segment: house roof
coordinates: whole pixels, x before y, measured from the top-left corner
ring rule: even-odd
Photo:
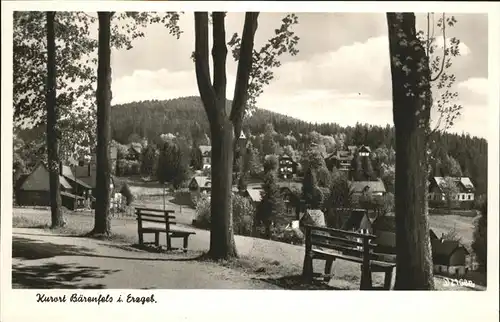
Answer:
[[[364,146],[359,147],[358,151],[368,152],[371,153],[371,148],[368,146],[362,145]]]
[[[445,240],[435,239],[431,241],[432,249],[432,257],[439,258],[449,258],[456,250],[461,249],[465,250],[466,254],[470,254],[469,253],[466,248],[457,241],[455,240]]]
[[[210,154],[211,152],[212,147],[209,145],[200,145],[199,148],[202,154],[203,155]]]
[[[28,191],[33,190],[39,190],[46,191],[50,189],[49,178],[49,172],[47,167],[44,162],[40,162],[33,170],[32,172],[24,177],[22,182],[20,182],[19,189]],[[68,189],[72,188],[68,181],[61,175],[59,177],[60,184],[63,188]],[[30,178],[36,174],[41,173],[40,169],[45,172],[45,177],[33,178],[34,181],[30,181]],[[46,182],[39,182],[44,181]]]
[[[350,184],[351,189],[356,193],[363,193],[368,186],[368,191],[373,193],[380,192],[385,193],[386,191],[385,186],[382,180],[379,179],[375,181],[351,181]]]
[[[262,198],[261,194],[262,190],[260,189],[247,189],[247,192],[251,200],[255,202],[260,202]]]
[[[466,177],[450,177],[456,185],[460,192],[472,192],[476,189],[475,188],[470,178]],[[445,177],[435,177],[433,178],[437,186],[438,186],[441,190],[446,183],[446,181]]]
[[[350,230],[367,229],[371,228],[371,222],[367,215],[367,212],[364,210],[353,210],[348,218],[343,225],[342,230]]]
[[[194,180],[200,188],[205,187],[211,187],[211,181],[209,177],[207,176],[196,176],[192,178],[192,182]]]
[[[299,221],[303,224],[325,227],[326,225],[324,214],[321,210],[317,209],[308,209],[302,216]]]
[[[129,147],[131,149],[137,153],[140,154],[142,151],[142,145],[140,143],[134,142],[130,144]]]

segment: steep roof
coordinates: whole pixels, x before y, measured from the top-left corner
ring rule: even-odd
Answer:
[[[361,193],[366,190],[364,189],[368,187],[368,191],[373,193],[380,192],[385,193],[386,191],[385,186],[382,180],[379,179],[375,181],[351,181],[350,184],[351,189],[356,193]]]
[[[300,221],[302,224],[311,225],[322,227],[325,227],[326,225],[324,214],[321,210],[317,209],[309,209],[301,216]]]
[[[363,210],[352,210],[351,214],[347,220],[342,226],[342,230],[352,230],[367,229],[371,228],[371,222],[367,215],[367,212]]]
[[[466,177],[450,177],[453,181],[460,192],[474,192],[475,188],[470,178]],[[440,190],[441,189],[446,185],[446,181],[445,177],[433,177],[433,180]]]
[[[457,241],[451,240],[443,240],[435,239],[431,241],[432,251],[432,255],[434,264],[448,265],[450,258],[454,252],[460,249],[464,250],[465,254],[469,254],[466,248]]]
[[[30,174],[23,178],[23,182],[21,183],[19,189],[27,191],[47,191],[50,189],[49,176],[49,172],[44,162],[40,162],[33,170]],[[68,181],[60,174],[59,180],[62,187],[66,189],[70,189],[72,188]]]
[[[261,194],[262,190],[263,189],[247,189],[247,192],[251,200],[255,202],[260,202],[262,198]]]
[[[197,183],[198,187],[202,188],[203,187],[211,187],[211,181],[209,177],[205,176],[196,176],[191,180],[193,180]]]

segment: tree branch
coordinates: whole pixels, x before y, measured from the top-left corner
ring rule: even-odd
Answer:
[[[214,67],[213,84],[214,92],[215,90],[216,99],[223,107],[223,109],[217,111],[224,116],[226,115],[226,89],[227,85],[226,70],[226,66],[227,50],[225,38],[225,12],[215,12],[212,14],[213,26],[213,45],[212,54]]]
[[[210,80],[209,58],[208,39],[208,12],[195,12],[195,50],[194,54],[195,58],[195,66],[197,83],[201,98],[207,114],[210,123],[212,124],[216,111],[216,95]]]
[[[437,80],[442,74],[444,70],[445,63],[446,57],[446,34],[445,30],[446,28],[445,13],[443,13],[442,16],[442,20],[443,40],[443,57],[442,61],[441,68],[436,77],[431,78],[431,82]]]
[[[236,138],[240,137],[242,119],[245,111],[249,82],[249,76],[251,71],[255,32],[256,32],[258,25],[258,20],[259,12],[246,12],[245,19],[239,58],[236,78],[236,82],[230,117],[234,127],[235,137]]]

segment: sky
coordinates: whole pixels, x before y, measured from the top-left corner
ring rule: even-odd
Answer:
[[[333,122],[344,126],[353,125],[357,122],[378,125],[392,124],[391,83],[386,19],[384,13],[296,13],[300,23],[292,28],[300,38],[298,46],[299,52],[296,56],[283,55],[281,59],[283,65],[274,70],[275,77],[258,99],[258,107],[312,122]],[[113,90],[113,104],[152,99],[167,99],[185,96],[199,95],[195,76],[194,65],[190,57],[194,47],[194,22],[193,13],[184,13],[179,24],[183,33],[179,39],[169,35],[167,30],[161,25],[150,25],[145,30],[145,37],[135,40],[131,50],[116,50],[112,52]],[[446,38],[457,37],[460,41],[460,56],[453,59],[453,65],[449,71],[457,77],[453,88],[460,94],[456,103],[463,106],[462,114],[449,132],[468,133],[476,136],[487,137],[488,107],[488,42],[488,23],[486,14],[446,14],[455,16],[457,22],[454,27],[446,29]],[[286,13],[260,13],[255,48],[260,48],[272,35]],[[226,20],[226,36],[228,41],[234,32],[242,33],[244,13],[228,13]],[[228,85],[227,98],[232,99],[237,65],[228,54]],[[426,28],[426,15],[417,13],[417,30]],[[438,43],[443,44],[443,36],[437,33]],[[435,23],[440,15],[435,14]]]

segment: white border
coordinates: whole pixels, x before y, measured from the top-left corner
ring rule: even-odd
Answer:
[[[496,3],[474,2],[265,2],[204,2],[72,1],[2,1],[2,106],[1,110],[2,128],[1,141],[2,145],[1,228],[1,321],[28,321],[32,319],[52,321],[61,320],[92,321],[113,318],[168,321],[189,318],[240,320],[249,320],[261,316],[271,319],[282,318],[302,320],[314,320],[323,318],[336,320],[373,318],[410,321],[430,320],[479,321],[498,321],[498,226],[499,149],[499,94],[500,90],[498,62],[499,58],[500,26],[499,21],[500,5]],[[159,305],[126,305],[38,304],[34,301],[36,290],[11,290],[11,247],[12,205],[11,164],[12,152],[12,10],[55,10],[72,10],[95,11],[100,10],[127,11],[211,11],[215,10],[234,11],[297,12],[375,12],[394,11],[476,13],[489,13],[489,47],[490,121],[488,168],[489,214],[489,259],[488,292],[393,292],[375,293],[371,292],[275,291],[228,291],[202,290],[192,291],[154,290]],[[75,291],[79,294],[127,294],[128,290],[103,290],[99,291]],[[44,293],[71,294],[75,292],[51,290]],[[132,291],[136,294],[149,295],[151,291]]]

